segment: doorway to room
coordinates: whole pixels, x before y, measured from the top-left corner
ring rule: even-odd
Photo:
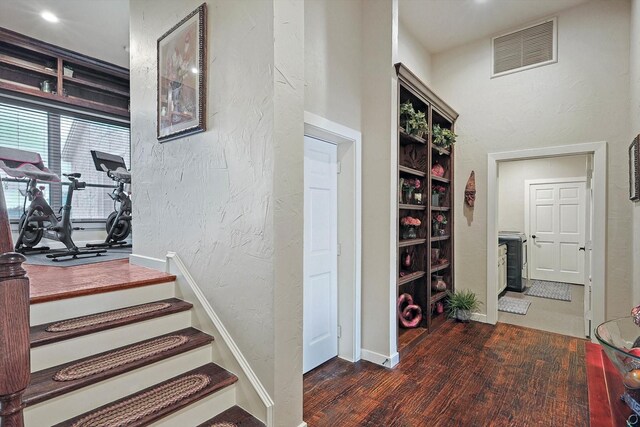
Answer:
[[[579,337],[590,336],[595,312],[598,318],[603,317],[604,304],[592,296],[604,294],[603,267],[598,257],[603,248],[597,243],[604,241],[603,230],[604,214],[593,201],[604,200],[604,174],[606,170],[605,143],[591,143],[568,147],[553,147],[546,150],[526,150],[519,152],[489,154],[489,190],[488,234],[488,253],[488,258],[495,271],[488,271],[487,319],[491,324],[497,321]]]

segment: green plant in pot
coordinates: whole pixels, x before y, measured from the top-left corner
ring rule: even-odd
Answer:
[[[415,111],[410,121],[411,126],[412,130],[412,134],[414,134],[422,138],[427,131],[428,129],[428,124],[425,113],[421,111]]]
[[[400,105],[400,125],[405,129],[406,133],[411,134],[412,130],[411,125],[411,121],[415,113],[413,106],[410,101],[406,101]]]
[[[471,313],[479,308],[482,303],[478,299],[475,293],[469,290],[465,290],[461,291],[458,291],[454,293],[448,292],[447,315],[451,318],[455,318],[460,321],[466,323],[470,321]]]
[[[446,149],[450,147],[455,143],[457,136],[455,133],[448,129],[444,128],[437,124],[434,124],[432,132],[433,140],[433,144]]]

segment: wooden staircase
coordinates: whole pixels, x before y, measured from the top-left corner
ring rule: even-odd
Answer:
[[[212,336],[194,327],[193,319],[197,317],[192,304],[176,297],[175,277],[167,274],[163,283],[56,300],[29,305],[29,281],[22,267],[24,256],[10,252],[12,248],[3,194],[0,186],[0,350],[0,423],[3,427],[80,426],[181,426],[256,427],[265,425],[237,405],[238,377],[213,361],[217,346]]]

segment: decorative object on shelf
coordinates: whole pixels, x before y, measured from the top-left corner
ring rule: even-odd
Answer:
[[[469,207],[473,208],[475,203],[476,193],[475,173],[472,169],[465,188],[465,202]]]
[[[420,192],[414,192],[413,196],[413,200],[415,204],[420,205],[424,204],[423,203],[422,198],[422,193]]]
[[[631,315],[635,324],[640,327],[640,305],[635,307],[631,310]]]
[[[438,248],[431,248],[430,259],[432,265],[438,264],[437,263],[440,256],[440,249]]]
[[[404,199],[404,203],[409,204],[413,203],[413,197],[414,191],[421,188],[422,184],[419,178],[410,178],[408,179],[404,179],[402,184],[403,188]]]
[[[432,206],[437,207],[439,207],[443,197],[446,191],[446,187],[437,185],[432,187]]]
[[[442,213],[438,213],[433,215],[432,220],[432,230],[433,228],[432,236],[440,236],[445,235],[446,231],[445,227],[448,222],[447,217]]]
[[[404,127],[406,134],[411,134],[411,125],[410,121],[415,113],[412,103],[410,101],[406,101],[400,105],[400,124],[403,129]]]
[[[404,185],[404,178],[399,178],[399,187],[398,191],[399,203],[402,204],[404,199],[403,187]]]
[[[455,143],[457,135],[450,130],[442,127],[438,124],[434,124],[433,127],[432,134],[433,144],[439,147],[446,149],[450,147]]]
[[[422,171],[427,168],[428,159],[425,150],[417,144],[408,144],[401,147],[404,152],[404,156],[406,164],[410,168]]]
[[[439,300],[436,304],[436,311],[438,314],[442,314],[444,311],[444,304],[440,301]]]
[[[53,93],[54,91],[54,86],[51,81],[47,80],[43,80],[45,81],[40,82],[40,89],[42,92],[49,93]]]
[[[447,264],[449,262],[447,258],[443,256],[443,257],[438,258],[436,265],[440,265]]]
[[[636,201],[640,200],[640,134],[633,141],[629,147],[629,197],[631,201]]]
[[[447,307],[447,313],[450,318],[455,318],[459,321],[467,323],[471,318],[471,313],[479,308],[482,303],[478,299],[474,292],[466,290],[453,293],[448,292],[449,297]]]
[[[439,177],[443,177],[445,174],[445,170],[443,166],[436,162],[432,167],[431,170],[431,174],[434,176]]]
[[[402,293],[397,300],[397,309],[398,317],[402,326],[406,328],[414,328],[418,326],[422,319],[422,311],[420,307],[414,303],[412,296],[407,293]]]
[[[66,77],[73,77],[74,73],[74,69],[69,66],[65,65],[63,68],[63,75]]]
[[[421,138],[423,137],[428,130],[428,125],[425,113],[421,111],[416,111],[410,121],[413,134]]]
[[[157,138],[161,142],[205,130],[206,104],[206,2],[199,7],[159,38],[157,44]]]
[[[406,270],[411,270],[411,268],[413,264],[413,258],[410,252],[408,251],[404,251],[401,256],[401,269],[403,268]]]
[[[401,226],[401,239],[413,239],[417,238],[417,229],[421,224],[421,220],[410,216],[406,216],[400,220]]]
[[[447,285],[445,281],[444,280],[442,275],[434,275],[436,274],[432,275],[431,286],[432,290],[436,292],[441,292],[446,290],[447,289]]]

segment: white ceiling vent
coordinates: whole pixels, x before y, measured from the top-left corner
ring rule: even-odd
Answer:
[[[553,18],[517,31],[496,37],[492,39],[492,77],[499,76],[557,62],[557,19]]]

